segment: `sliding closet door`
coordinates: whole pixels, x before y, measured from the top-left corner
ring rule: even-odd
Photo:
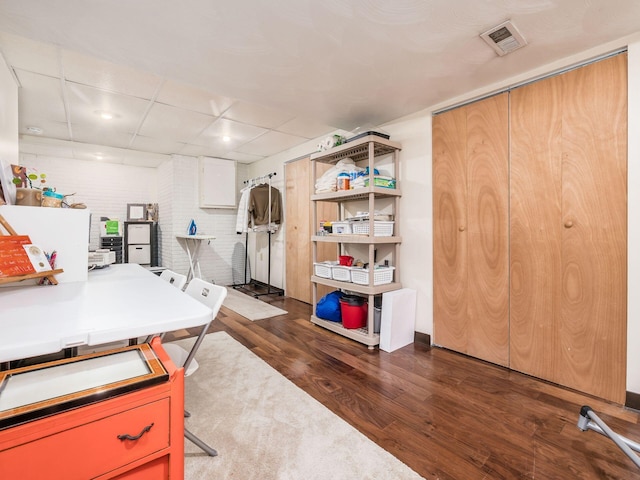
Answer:
[[[309,218],[310,196],[309,160],[305,159],[285,164],[285,220],[286,282],[286,296],[311,304],[311,285],[310,281],[312,269],[310,261],[311,255],[311,227]]]
[[[311,235],[318,229],[320,225],[312,225],[312,219],[310,194],[313,190],[310,159],[306,158],[285,164],[285,219],[286,283],[286,296],[311,304],[312,300],[312,285],[310,280],[313,271]],[[318,215],[321,219],[336,220],[338,213],[336,203],[318,202]],[[337,248],[335,244],[326,243],[318,245],[317,257],[319,261],[337,259]],[[329,292],[331,287],[319,286],[318,291],[319,297]],[[318,176],[332,165],[320,165]]]
[[[627,115],[626,54],[613,57],[512,91],[511,290],[511,367],[621,404],[625,398],[626,356],[626,255]]]
[[[561,260],[562,226],[560,222],[562,209],[562,147],[561,134],[562,124],[561,81],[558,76],[511,91],[511,113],[510,256],[511,291],[510,296],[510,368],[538,377],[551,380],[555,379],[558,366],[559,339],[557,335],[562,294],[562,269]]]
[[[627,92],[626,53],[571,72],[563,76],[563,229],[563,300],[560,330],[561,359],[563,366],[558,373],[560,383],[621,403],[625,401],[626,369],[626,278]]]
[[[434,343],[453,350],[466,353],[468,349],[469,331],[469,322],[467,300],[468,291],[467,284],[468,271],[467,258],[467,141],[466,137],[467,125],[467,111],[462,107],[435,116],[432,120],[433,204],[434,240],[433,244],[434,322]]]
[[[436,344],[501,365],[509,363],[508,314],[508,94],[504,93],[433,117],[434,249],[434,340]]]

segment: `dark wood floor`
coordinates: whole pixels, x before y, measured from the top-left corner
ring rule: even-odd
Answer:
[[[615,432],[640,442],[639,412],[600,400],[446,350],[416,343],[390,353],[367,347],[314,325],[309,320],[311,307],[305,303],[279,296],[263,296],[262,300],[289,311],[287,315],[252,322],[223,307],[210,331],[225,331],[309,394],[427,479],[640,479],[640,470],[608,439],[592,431],[582,432],[576,426],[581,405],[588,404]]]

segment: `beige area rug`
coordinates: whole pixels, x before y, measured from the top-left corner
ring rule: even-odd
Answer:
[[[413,480],[422,478],[399,460],[370,440],[291,382],[250,351],[224,332],[217,332],[206,336],[197,354],[200,369],[186,379],[185,403],[191,417],[185,419],[185,426],[218,451],[218,457],[210,457],[189,441],[185,440],[185,480],[222,479],[253,480]]]
[[[288,312],[281,309],[237,291],[232,287],[227,287],[228,294],[222,305],[228,308],[248,319],[253,321],[272,317],[285,314]]]

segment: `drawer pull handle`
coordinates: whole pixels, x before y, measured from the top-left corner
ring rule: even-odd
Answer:
[[[128,434],[122,434],[117,436],[117,438],[123,441],[126,440],[132,440],[132,441],[140,439],[145,433],[149,432],[152,427],[153,427],[154,423],[151,423],[151,424],[144,427],[140,433],[136,436],[132,436]]]

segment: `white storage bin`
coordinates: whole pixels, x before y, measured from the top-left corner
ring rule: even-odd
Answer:
[[[335,221],[333,222],[332,223],[332,233],[335,234],[351,234],[352,232],[351,226],[350,222],[344,221]]]
[[[314,263],[314,273],[316,276],[329,279],[332,278],[332,267],[338,264],[336,262],[324,261],[326,262],[320,262]]]
[[[347,282],[352,282],[351,273],[352,267],[345,266],[339,265],[334,265],[331,270],[332,274],[332,278],[335,280]]]
[[[393,236],[394,221],[374,221],[374,236]],[[356,221],[352,222],[351,227],[353,234],[362,234],[369,235],[369,221],[367,220],[365,221]]]
[[[374,271],[374,285],[378,285],[391,283],[393,279],[393,272],[396,267],[388,266],[383,266],[379,267],[376,267]],[[351,273],[351,281],[356,284],[369,285],[369,269],[361,268],[352,268]]]

